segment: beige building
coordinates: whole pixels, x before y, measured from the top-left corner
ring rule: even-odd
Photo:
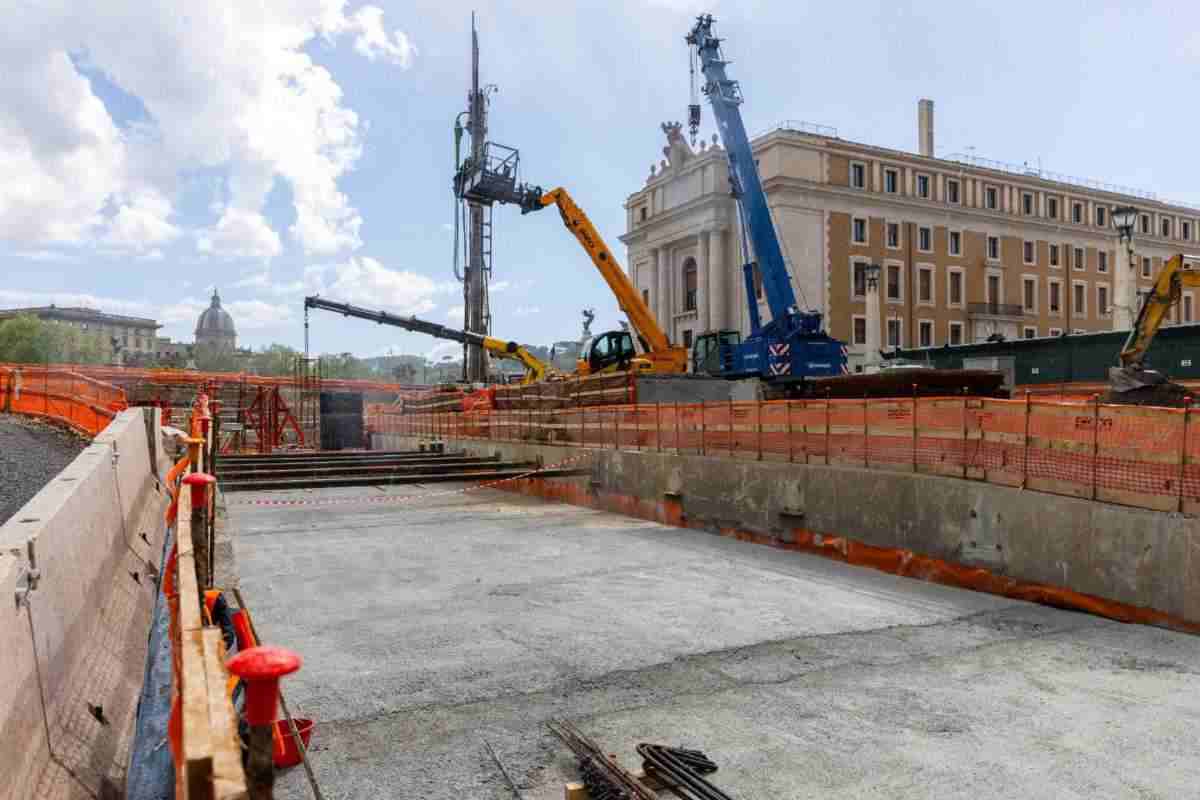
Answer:
[[[1200,247],[1200,209],[1160,201],[1147,193],[970,156],[933,157],[933,103],[922,100],[918,112],[918,153],[893,150],[840,139],[834,129],[800,123],[786,124],[756,137],[752,144],[800,304],[824,312],[829,333],[847,343],[854,367],[868,360],[868,341],[886,347],[937,346],[986,340],[989,336],[1034,337],[1114,329],[1114,305],[1134,305],[1133,288],[1144,293],[1167,257]],[[702,331],[721,329],[749,330],[737,212],[729,191],[725,152],[714,142],[692,150],[676,125],[664,125],[666,158],[652,166],[644,187],[628,197],[626,243],[631,277],[674,341],[687,344]],[[1128,205],[1140,210],[1130,280],[1121,282],[1115,272],[1126,256],[1111,222],[1112,208]],[[878,265],[879,318],[868,321],[867,295],[877,285],[867,279],[872,265]],[[1197,299],[1187,292],[1171,321],[1194,322]],[[764,321],[770,317],[760,286],[755,289]],[[1123,285],[1128,285],[1129,303],[1121,303]]]
[[[81,340],[91,339],[102,358],[107,361],[112,361],[121,355],[148,354],[155,352],[158,340],[156,334],[161,325],[152,319],[105,313],[94,309],[78,307],[60,307],[51,305],[43,307],[8,309],[0,311],[0,321],[17,316],[32,316],[50,324],[67,327],[76,332]]]

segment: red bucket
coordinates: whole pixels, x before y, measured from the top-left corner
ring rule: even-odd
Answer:
[[[302,760],[288,723],[285,719],[275,721],[275,734],[273,738],[273,760],[275,767],[280,768],[295,766],[300,764]],[[292,718],[306,750],[308,749],[314,724],[313,720],[304,718]]]

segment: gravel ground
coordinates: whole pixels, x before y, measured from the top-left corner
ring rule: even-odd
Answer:
[[[30,418],[16,415],[0,414],[0,526],[4,523],[38,492],[46,483],[68,465],[88,445],[85,440],[74,434]]]

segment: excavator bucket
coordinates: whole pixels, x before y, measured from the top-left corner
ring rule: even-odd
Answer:
[[[1103,402],[1143,405],[1182,407],[1191,393],[1186,387],[1171,382],[1163,374],[1156,371],[1133,367],[1112,367],[1109,372],[1109,390]]]

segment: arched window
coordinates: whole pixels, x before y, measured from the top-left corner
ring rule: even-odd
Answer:
[[[697,265],[695,259],[688,257],[683,265],[684,301],[684,311],[695,311],[697,307]]]

